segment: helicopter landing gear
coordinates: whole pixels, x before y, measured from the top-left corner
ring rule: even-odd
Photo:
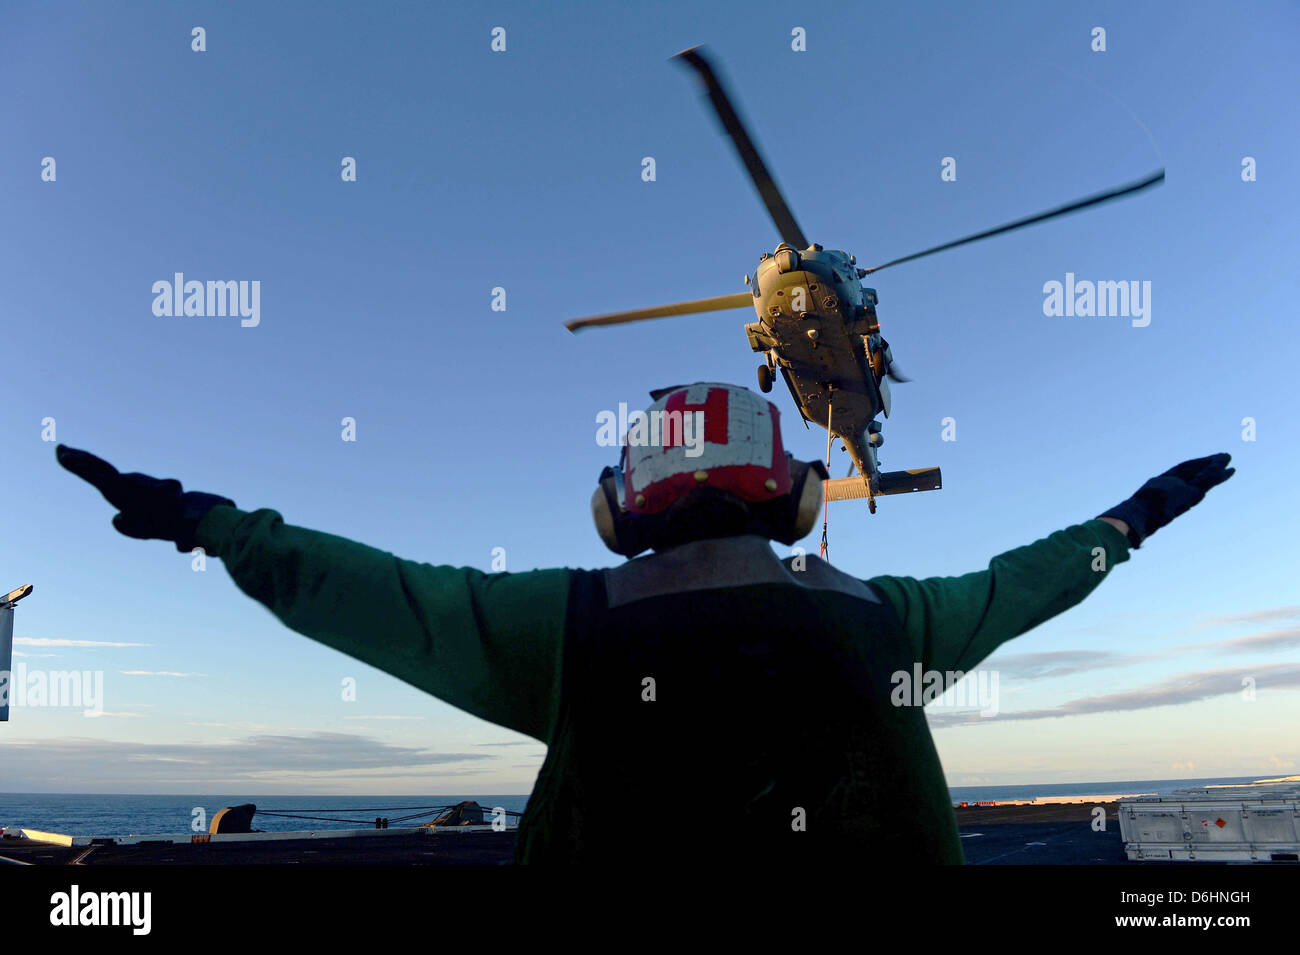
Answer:
[[[759,366],[757,370],[758,381],[760,389],[763,393],[767,393],[771,392],[773,385],[773,369],[769,366],[765,364]]]

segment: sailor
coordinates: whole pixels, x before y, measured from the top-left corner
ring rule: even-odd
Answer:
[[[58,462],[99,489],[118,512],[112,524],[128,537],[174,541],[181,552],[201,547],[222,560],[237,586],[294,630],[408,682],[471,714],[544,742],[549,748],[520,828],[517,861],[651,864],[703,857],[717,862],[964,861],[953,809],[922,706],[891,692],[897,672],[969,672],[1001,645],[1080,602],[1141,543],[1233,474],[1227,453],[1187,461],[1154,478],[1114,509],[992,558],[987,569],[957,577],[853,577],[810,555],[779,559],[770,542],[790,544],[811,532],[820,514],[824,468],[785,454],[776,407],[741,386],[699,383],[656,391],[650,412],[705,412],[704,453],[691,456],[670,428],[659,445],[624,446],[617,466],[604,469],[592,500],[596,528],[609,549],[631,560],[603,570],[550,569],[496,574],[407,560],[344,538],[287,524],[275,509],[241,510],[229,499],[140,474],[123,474],[90,453],[59,445]]]

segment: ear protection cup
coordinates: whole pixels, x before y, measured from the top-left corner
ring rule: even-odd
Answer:
[[[772,528],[773,539],[785,544],[791,544],[812,532],[821,513],[824,500],[824,482],[829,474],[821,461],[807,462],[798,461],[787,455],[791,470],[792,488],[778,526]]]
[[[829,476],[821,461],[800,462],[787,455],[791,476],[791,493],[782,499],[759,505],[747,505],[737,499],[728,498],[751,512],[753,532],[760,532],[783,544],[791,544],[812,532],[822,509],[824,494],[823,481]],[[591,499],[592,515],[599,537],[611,551],[626,557],[633,557],[656,545],[656,535],[665,536],[665,520],[657,515],[637,517],[628,514],[623,506],[622,467],[605,467]]]
[[[593,492],[591,500],[591,507],[593,520],[600,538],[609,549],[617,553],[619,552],[618,537],[615,525],[613,509],[608,501],[605,488],[601,483]]]
[[[593,493],[591,501],[592,515],[598,533],[605,545],[612,551],[623,556],[632,557],[649,548],[646,531],[641,522],[627,514],[622,503],[622,486],[623,472],[621,467],[605,467],[601,473],[598,486]]]

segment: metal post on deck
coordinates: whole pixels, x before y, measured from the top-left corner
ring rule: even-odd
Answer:
[[[14,605],[33,591],[32,585],[24,585],[0,597],[0,721],[9,721],[9,701],[13,688],[12,659]]]

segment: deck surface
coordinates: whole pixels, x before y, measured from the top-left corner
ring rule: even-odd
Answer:
[[[74,863],[85,865],[255,865],[278,864],[318,865],[489,865],[512,863],[517,832],[509,830],[505,832],[443,833],[336,839],[282,840],[271,842],[234,842],[164,845],[110,845],[65,847],[28,842],[0,841],[0,856],[23,862],[54,865]]]
[[[1131,865],[1125,853],[1114,802],[1091,804],[1060,804],[958,808],[956,814],[967,864],[974,865]],[[1093,831],[1093,807],[1100,805],[1106,810],[1106,829],[1102,832]]]
[[[439,832],[416,835],[370,836],[363,839],[323,839],[166,845],[111,845],[66,847],[11,840],[0,840],[0,858],[45,865],[256,865],[279,864],[306,865],[496,865],[512,863],[517,832]],[[1108,820],[1104,833],[1092,830],[1093,804],[972,807],[955,810],[968,865],[1127,865],[1114,803],[1102,803]]]

